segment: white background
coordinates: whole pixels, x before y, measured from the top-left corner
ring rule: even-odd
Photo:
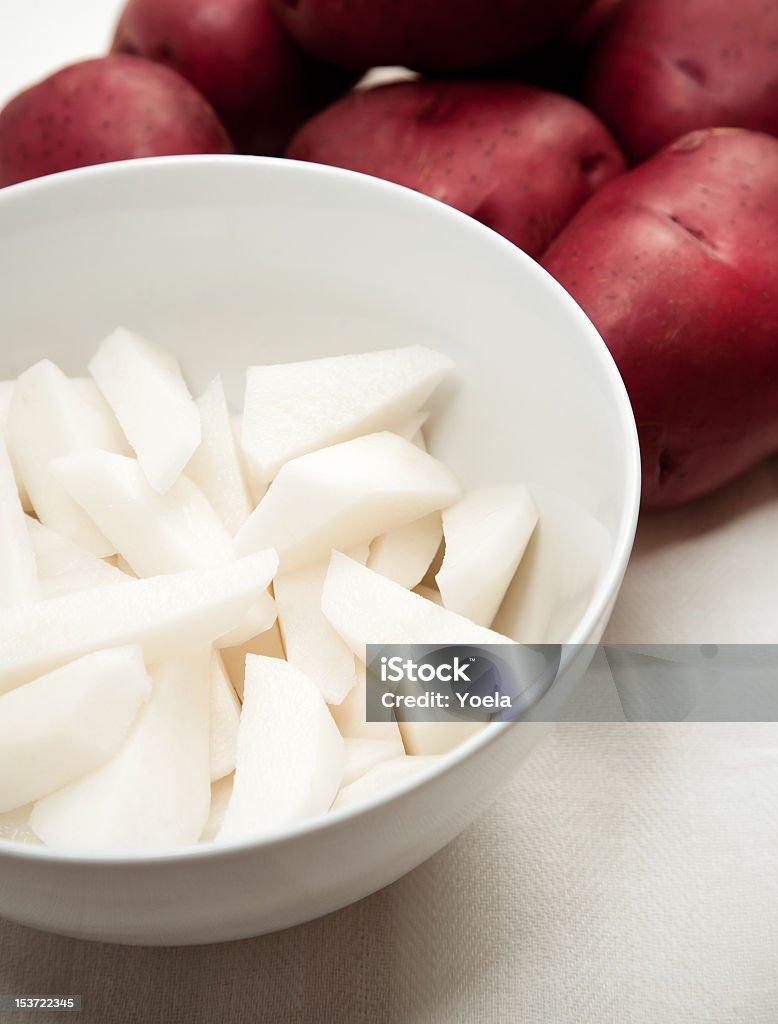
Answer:
[[[778,1018],[778,725],[559,726],[484,817],[441,854],[387,890],[345,911],[280,935],[217,947],[161,951],[116,949],[51,937],[0,922],[0,993],[82,993],[81,1024],[116,1022],[324,1021],[342,1022],[531,1022],[537,1024],[773,1024]],[[774,460],[707,502],[644,522],[608,636],[613,642],[778,642],[778,463]],[[118,0],[0,0],[0,101],[63,62],[98,53],[110,37]]]

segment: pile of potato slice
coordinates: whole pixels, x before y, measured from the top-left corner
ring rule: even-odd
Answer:
[[[100,343],[85,379],[70,379],[48,359],[34,365],[15,381],[0,383],[0,837],[74,851],[157,850],[208,841],[252,839],[363,800],[428,765],[479,726],[475,723],[366,722],[364,657],[366,643],[506,643],[509,639],[489,629],[536,525],[537,510],[525,486],[504,483],[463,494],[451,470],[425,450],[423,406],[452,365],[443,355],[422,346],[248,368],[243,415],[232,416],[219,376],[194,400],[173,355],[121,327]]]

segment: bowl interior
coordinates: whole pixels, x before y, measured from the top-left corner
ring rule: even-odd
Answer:
[[[236,408],[241,402],[244,370],[252,362],[290,360],[426,342],[448,353],[458,364],[457,380],[436,399],[428,434],[431,450],[450,463],[466,485],[522,480],[531,483],[541,507],[541,527],[497,624],[522,641],[589,639],[620,579],[632,539],[637,506],[637,453],[632,416],[618,373],[594,329],[572,300],[531,259],[491,232],[445,206],[392,185],[334,169],[263,159],[198,157],[136,162],[92,168],[3,190],[0,199],[0,377],[12,377],[41,357],[52,358],[71,374],[81,374],[101,337],[120,322],[175,350],[195,390],[221,370]]]

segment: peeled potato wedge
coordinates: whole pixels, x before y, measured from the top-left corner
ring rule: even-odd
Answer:
[[[538,509],[528,489],[522,485],[501,485],[473,490],[443,512],[442,518],[445,547],[443,562],[435,578],[445,607],[485,627],[491,626],[512,580],[538,521]]]
[[[388,710],[385,719],[381,721],[368,721],[366,715],[366,668],[357,658],[356,663],[356,684],[340,704],[330,706],[330,712],[344,738],[387,742],[398,747],[402,747],[402,740],[396,719],[392,711]]]
[[[87,653],[111,647],[139,644],[149,665],[181,654],[194,646],[208,644],[234,626],[267,588],[278,563],[272,550],[220,567],[121,583],[38,602],[24,609],[12,609],[0,617],[0,693],[6,692]]]
[[[88,367],[99,389],[113,411],[140,463],[151,486],[160,493],[166,493],[182,472],[201,442],[200,414],[183,378],[178,362],[172,354],[124,328],[119,328],[103,340]]]
[[[24,604],[33,600],[38,596],[37,568],[34,554],[28,533],[25,518],[5,440],[3,428],[0,423],[0,608]]]
[[[219,649],[231,648],[249,642],[256,636],[270,629],[277,617],[277,609],[275,601],[268,591],[264,591],[235,626],[226,633],[216,639],[214,645]]]
[[[331,626],[322,612],[321,595],[329,563],[325,561],[294,571],[277,575],[274,581],[274,591],[284,648],[288,662],[315,682],[328,704],[339,704],[356,684],[356,671],[354,655]],[[366,544],[361,550],[351,549],[349,555],[362,563],[367,558],[368,550]]]
[[[208,818],[211,797],[208,718],[210,650],[203,649],[188,653],[185,657],[157,665],[152,671],[152,694],[126,741],[117,754],[102,767],[35,803],[30,818],[30,827],[49,846],[81,852],[156,850],[197,843]]]
[[[231,416],[221,378],[217,375],[196,402],[201,418],[202,440],[186,467],[186,475],[199,487],[223,522],[232,537],[248,518],[254,506],[250,496],[238,449]]]
[[[380,762],[356,780],[341,789],[332,805],[331,811],[336,811],[359,804],[375,796],[379,796],[412,777],[428,770],[440,762],[440,757],[433,755],[428,756],[403,756]]]
[[[49,470],[54,459],[89,448],[115,450],[121,446],[115,423],[107,411],[101,413],[98,406],[84,397],[83,392],[50,361],[43,360],[24,372],[15,383],[8,419],[8,443],[37,516],[42,522],[99,557],[115,554],[115,549],[83,510],[68,494],[59,481]]]
[[[220,653],[224,664],[234,688],[241,701],[243,696],[246,661],[246,655],[253,654],[282,659],[286,657],[278,620],[269,627],[246,642],[237,645],[220,648]]]
[[[366,644],[512,644],[511,639],[476,624],[406,589],[335,550],[332,555],[323,590],[322,608],[329,622],[360,660],[365,661]]]
[[[278,552],[282,571],[294,570],[326,558],[332,549],[341,550],[371,541],[374,537],[446,507],[459,498],[459,486],[452,472],[439,461],[390,431],[365,436],[306,455],[286,463],[236,538],[237,552],[244,553],[270,546]]]
[[[213,783],[211,787],[211,800],[208,818],[200,837],[200,842],[209,842],[213,840],[221,827],[231,797],[234,781],[234,774],[230,774]]]
[[[440,513],[434,513],[383,534],[372,543],[367,564],[369,568],[408,589],[414,589],[424,577],[441,545],[443,530]]]
[[[345,738],[344,742],[345,756],[345,767],[342,783],[344,787],[361,777],[378,764],[384,761],[404,756],[404,749],[401,740],[351,738]]]
[[[39,598],[45,599],[125,581],[127,577],[121,570],[110,562],[99,558],[27,515],[25,523],[37,568]]]
[[[248,655],[244,697],[238,741],[238,755],[233,791],[221,828],[216,838],[218,842],[259,836],[324,813],[328,810],[342,781],[345,759],[343,741],[315,684],[283,660]]]
[[[209,720],[210,734],[210,777],[212,784],[235,771],[237,751],[237,742],[241,705],[218,650],[213,650],[211,655],[210,672]]]
[[[90,654],[0,697],[0,812],[14,809],[44,796],[98,768],[116,753],[129,734],[141,706],[149,697],[151,686],[139,647],[111,649]]]
[[[84,510],[139,577],[173,573],[222,564],[235,558],[232,537],[201,490],[187,477],[180,475],[163,495],[150,485],[137,459],[92,449],[54,460],[49,469],[71,498]]]
[[[409,347],[276,365],[250,367],[248,371],[242,432],[242,447],[256,477],[268,484],[285,463],[302,455],[367,434],[389,429],[404,423],[425,401],[453,366],[448,358],[422,345]]]
[[[16,381],[12,380],[0,381],[0,427],[7,435],[7,425],[11,402]],[[8,451],[20,500],[23,508],[27,514],[33,511],[29,496],[21,479],[21,475],[12,452]]]

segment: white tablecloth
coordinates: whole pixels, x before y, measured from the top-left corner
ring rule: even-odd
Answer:
[[[105,947],[46,935],[0,921],[0,993],[81,993],[83,1024],[259,1022],[466,1024],[774,1024],[778,1017],[778,725],[560,725],[480,821],[436,857],[393,886],[341,912],[281,934],[219,946],[165,950]],[[778,642],[778,465],[775,461],[703,504],[644,522],[608,636],[612,642]],[[110,30],[118,0],[0,0],[0,99],[63,61],[99,51]],[[50,1017],[27,1013],[0,1017],[23,1024]]]

